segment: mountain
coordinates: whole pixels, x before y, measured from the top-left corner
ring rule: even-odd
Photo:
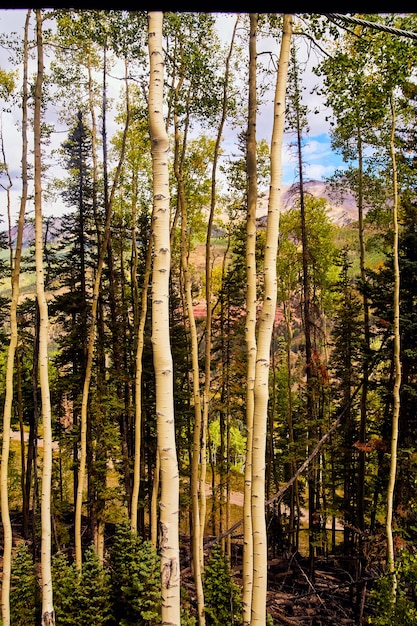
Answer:
[[[343,226],[357,220],[357,207],[353,194],[347,193],[343,199],[338,202],[332,196],[329,188],[325,182],[316,180],[311,180],[304,183],[304,193],[312,195],[319,198],[325,198],[329,206],[329,214],[331,219],[335,224]],[[62,217],[46,217],[44,221],[44,229],[47,230],[47,242],[57,241],[60,236],[56,234],[61,232]],[[284,211],[296,204],[299,197],[297,185],[284,185],[282,197],[282,210]],[[24,225],[23,247],[25,248],[34,242],[34,222],[31,220]],[[260,200],[258,206],[258,219],[260,224],[264,224],[266,220],[268,197],[268,193]],[[17,230],[17,226],[12,227],[12,240],[15,241]]]
[[[311,180],[304,183],[304,193],[313,195],[314,197],[326,199],[329,207],[329,214],[331,221],[340,226],[346,225],[357,220],[357,213],[358,211],[355,199],[350,192],[346,192],[345,196],[341,199],[337,199],[332,195],[329,187],[325,182],[316,180]],[[295,205],[299,199],[299,190],[298,185],[283,185],[282,202],[282,210],[284,211]],[[259,202],[258,212],[258,216],[261,223],[265,220],[267,212],[268,194]]]
[[[44,218],[43,228],[44,238],[45,241],[45,235],[47,243],[57,242],[61,237],[58,233],[62,232],[61,224],[62,226],[62,217],[57,217],[49,216]],[[25,223],[24,227],[22,244],[24,249],[33,244],[34,244],[35,232],[35,227],[34,220],[30,219]],[[17,235],[17,224],[11,228],[11,237],[13,244],[15,244]]]

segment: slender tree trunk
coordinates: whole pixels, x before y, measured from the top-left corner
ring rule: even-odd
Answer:
[[[12,295],[10,307],[10,339],[7,357],[5,395],[3,418],[2,449],[0,475],[0,490],[1,516],[3,528],[3,555],[1,603],[2,626],[10,626],[10,589],[12,542],[12,531],[9,508],[8,475],[10,444],[10,429],[13,400],[13,387],[14,365],[18,337],[17,316],[20,271],[25,211],[28,191],[27,160],[28,145],[27,138],[27,70],[28,48],[28,30],[31,10],[27,11],[25,23],[23,93],[22,108],[22,192],[20,206],[14,264],[11,268],[12,276],[11,283]]]
[[[271,146],[271,176],[264,261],[264,295],[258,333],[254,393],[253,447],[252,456],[252,492],[251,496],[253,541],[253,567],[252,614],[251,625],[264,625],[266,618],[267,562],[267,545],[265,515],[265,457],[267,414],[269,394],[269,386],[270,352],[272,332],[275,317],[277,294],[276,266],[282,177],[282,149],[285,121],[285,101],[292,32],[292,15],[285,13],[275,95],[274,118]]]
[[[158,507],[159,490],[160,482],[160,458],[158,450],[156,452],[156,457],[154,474],[154,478],[152,487],[151,506],[150,516],[151,536],[151,542],[155,549],[157,547],[158,539],[157,535],[158,521],[158,515],[157,511]]]
[[[388,570],[391,576],[391,584],[392,602],[395,602],[396,597],[397,583],[395,571],[395,557],[392,525],[393,517],[394,494],[396,479],[397,455],[400,407],[401,367],[400,348],[400,275],[398,242],[399,238],[398,217],[398,195],[397,172],[395,148],[395,135],[396,119],[394,101],[391,95],[391,120],[392,128],[390,144],[390,150],[392,166],[393,196],[393,225],[394,235],[393,252],[394,274],[394,299],[393,303],[394,319],[393,323],[394,343],[394,375],[393,408],[389,481],[387,492],[387,510],[386,521],[387,543],[387,562]]]
[[[247,355],[246,421],[246,434],[247,438],[244,480],[244,504],[243,517],[244,523],[243,530],[244,534],[243,555],[243,620],[245,625],[250,624],[251,614],[253,571],[253,548],[251,502],[252,466],[252,448],[254,401],[254,387],[256,360],[256,310],[257,300],[256,277],[256,213],[258,192],[257,185],[256,123],[257,99],[257,88],[256,75],[258,14],[252,13],[250,17],[249,54],[249,94],[246,165],[247,171],[247,183],[248,205],[246,232],[246,273],[247,279],[246,302],[246,315],[245,336]]]
[[[51,493],[52,471],[52,444],[51,409],[48,368],[48,308],[45,294],[43,260],[42,201],[41,131],[41,115],[43,74],[44,70],[43,61],[42,10],[36,9],[36,22],[38,66],[35,91],[34,126],[34,148],[35,230],[36,291],[40,317],[39,340],[39,373],[42,405],[43,447],[43,459],[41,505],[41,566],[42,588],[42,626],[49,626],[55,624],[51,567]]]
[[[38,381],[39,377],[39,337],[40,319],[39,308],[37,300],[35,304],[34,321],[33,356],[32,363],[31,380],[33,404],[33,415],[31,420],[28,441],[27,469],[26,474],[26,490],[28,501],[30,498],[30,491],[32,479],[32,466],[33,468],[33,482],[32,505],[32,522],[31,527],[33,547],[32,553],[35,559],[38,552],[38,534],[36,529],[37,523],[36,517],[38,496],[38,438],[39,416],[40,412],[39,407]]]
[[[297,468],[293,416],[292,380],[291,367],[291,350],[293,334],[291,324],[291,310],[289,298],[284,304],[284,315],[286,327],[286,354],[287,376],[286,383],[288,399],[287,402],[287,414],[289,454],[289,467],[291,477],[295,474]],[[294,483],[291,487],[289,507],[290,511],[289,516],[289,541],[291,546],[294,551],[298,551],[299,533],[300,505],[298,483],[296,479]]]
[[[142,363],[144,346],[146,320],[148,305],[148,292],[150,280],[152,260],[152,241],[149,241],[146,257],[141,306],[138,328],[137,329],[137,342],[135,360],[135,425],[134,448],[134,461],[132,490],[131,511],[131,527],[132,531],[137,532],[138,506],[140,487],[141,447],[142,419],[142,379],[143,367]],[[137,259],[136,226],[136,219],[133,219],[132,240],[134,259]],[[136,283],[135,290],[137,294],[137,276],[135,270],[133,278]],[[137,266],[137,260],[134,262]]]
[[[192,513],[192,552],[193,574],[196,589],[198,620],[199,626],[205,626],[204,595],[202,581],[202,573],[205,565],[202,559],[202,547],[203,539],[201,535],[200,518],[200,492],[205,486],[200,483],[200,460],[202,421],[198,343],[197,329],[194,315],[192,295],[192,288],[189,269],[187,231],[188,233],[188,214],[182,170],[186,146],[186,131],[185,131],[181,149],[180,142],[180,135],[177,116],[174,112],[175,146],[174,173],[177,181],[178,193],[179,214],[181,218],[181,269],[183,277],[186,307],[186,312],[190,333],[192,373],[192,387],[194,410],[194,427],[192,440],[191,471],[190,483],[191,487]]]
[[[316,407],[317,379],[312,356],[312,338],[311,299],[309,268],[309,249],[307,232],[302,153],[302,147],[301,124],[299,107],[295,106],[296,124],[300,205],[301,236],[302,246],[303,312],[305,343],[305,359],[307,402],[308,446],[312,448],[317,440],[318,426],[318,417]],[[314,578],[314,567],[315,547],[317,539],[317,520],[316,503],[318,498],[317,457],[313,461],[308,473],[308,503],[309,525],[309,544],[310,574]],[[295,62],[295,90],[299,94],[297,70]],[[299,105],[299,95],[296,99]]]
[[[370,336],[369,308],[366,277],[365,263],[364,216],[363,161],[363,148],[362,143],[361,130],[358,129],[357,145],[358,157],[358,221],[359,243],[360,253],[359,257],[360,271],[362,286],[362,297],[364,316],[364,353],[362,367],[363,374],[362,375],[363,381],[360,406],[359,443],[365,444],[366,440],[367,422],[367,404],[369,380]],[[366,465],[365,452],[359,449],[359,457],[357,491],[357,522],[360,530],[364,530],[365,527],[364,494]]]
[[[169,141],[163,117],[164,75],[164,61],[162,49],[163,12],[148,12],[148,39],[150,66],[149,99],[149,116],[151,143],[153,178],[154,219],[153,226],[154,250],[154,262],[152,274],[152,335],[156,388],[156,406],[158,449],[160,457],[161,490],[159,527],[160,531],[159,544],[161,559],[162,614],[162,624],[180,626],[180,575],[179,552],[179,478],[176,452],[173,386],[173,368],[170,339],[169,318],[170,236],[168,149]]]

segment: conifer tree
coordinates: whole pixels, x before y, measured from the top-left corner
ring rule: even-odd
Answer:
[[[60,401],[64,400],[71,407],[74,478],[74,495],[77,491],[78,439],[79,416],[81,400],[80,393],[86,370],[89,311],[91,294],[91,281],[89,277],[95,253],[91,246],[92,234],[92,195],[91,140],[81,112],[77,113],[77,123],[62,146],[64,154],[64,166],[68,173],[68,179],[62,193],[63,199],[72,212],[63,215],[57,235],[59,239],[61,252],[58,266],[60,286],[68,288],[62,293],[55,294],[50,306],[50,312],[63,331],[57,340],[59,350],[54,360],[61,374],[57,384],[63,389],[58,395]]]
[[[33,558],[29,551],[27,544],[21,543],[18,547],[13,558],[11,574],[11,592],[10,596],[11,612],[11,623],[16,626],[27,626],[36,623],[38,617],[40,593]]]
[[[160,622],[161,608],[160,567],[160,560],[155,549],[150,541],[143,541],[136,532],[132,531],[126,520],[117,525],[114,540],[110,551],[109,566],[112,591],[112,599],[113,623],[118,626],[145,625],[156,624]]]

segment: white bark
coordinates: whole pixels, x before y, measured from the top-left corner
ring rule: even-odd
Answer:
[[[390,145],[393,185],[393,225],[394,235],[393,252],[394,274],[394,293],[393,306],[394,318],[393,322],[394,344],[394,374],[393,407],[391,443],[391,454],[389,480],[387,492],[387,516],[386,521],[387,543],[387,560],[388,570],[392,577],[392,600],[395,601],[397,585],[395,570],[395,560],[392,524],[393,516],[394,493],[396,480],[398,438],[399,428],[400,404],[401,370],[400,345],[400,275],[398,241],[399,237],[398,216],[398,194],[397,173],[395,149],[395,132],[396,120],[394,104],[391,97],[391,117],[392,129]]]
[[[256,82],[256,57],[257,25],[258,19],[257,14],[250,14],[249,67],[249,93],[247,150],[248,208],[246,234],[246,273],[247,279],[246,302],[246,318],[245,335],[247,354],[246,424],[247,446],[245,464],[244,503],[243,518],[244,525],[243,572],[243,620],[245,625],[250,624],[253,575],[253,546],[251,500],[252,470],[252,449],[254,405],[254,387],[256,364],[256,310],[257,300],[256,277],[256,223],[257,187],[256,130],[256,109],[257,105]]]
[[[147,312],[148,296],[148,290],[151,266],[151,252],[152,246],[150,242],[147,253],[143,286],[141,309],[138,330],[137,346],[135,358],[135,426],[134,449],[134,462],[133,481],[131,505],[131,528],[132,532],[137,532],[137,518],[140,487],[141,445],[142,417],[142,374],[143,370],[142,363],[145,338],[145,328]],[[133,240],[136,249],[136,235],[133,231]],[[135,225],[137,220],[134,220]],[[136,280],[136,274],[134,279]]]
[[[265,466],[267,415],[269,392],[270,347],[275,316],[277,295],[276,265],[282,178],[282,150],[285,120],[285,99],[292,30],[292,16],[286,13],[284,20],[275,96],[274,119],[271,146],[271,175],[264,260],[264,295],[258,333],[254,391],[254,410],[252,464],[252,492],[251,496],[253,539],[253,569],[252,614],[251,625],[264,625],[266,620],[267,566],[267,545],[265,515]]]
[[[178,200],[181,217],[181,267],[182,271],[186,305],[186,317],[189,327],[192,370],[192,382],[194,409],[194,423],[190,480],[192,507],[192,552],[193,574],[196,590],[198,622],[199,626],[205,626],[204,595],[202,580],[202,574],[204,570],[203,539],[201,535],[200,514],[200,494],[201,490],[200,471],[200,465],[202,420],[198,342],[197,329],[193,309],[192,288],[189,267],[189,261],[187,233],[189,229],[188,220],[187,201],[185,195],[184,182],[181,170],[182,163],[179,157],[180,149],[180,137],[177,114],[174,118],[175,134],[175,151],[174,170],[178,186]],[[185,151],[185,145],[183,145],[182,156]]]
[[[41,498],[41,568],[42,590],[42,626],[49,626],[55,623],[51,567],[51,503],[52,457],[51,407],[48,368],[48,338],[49,328],[48,309],[45,292],[43,262],[42,203],[42,189],[41,182],[42,178],[41,159],[41,115],[43,72],[43,53],[42,20],[41,10],[37,9],[36,14],[38,67],[35,90],[34,127],[34,178],[35,200],[35,254],[36,276],[36,291],[40,317],[39,338],[39,371],[42,409],[43,445],[42,489]]]
[[[3,555],[3,568],[1,598],[3,626],[10,626],[10,586],[11,570],[12,536],[8,497],[8,469],[10,445],[10,429],[13,400],[13,386],[14,364],[18,338],[17,317],[17,310],[19,294],[19,285],[25,212],[28,192],[27,161],[28,144],[27,139],[27,103],[28,95],[27,80],[28,34],[30,14],[30,9],[26,15],[25,28],[24,53],[23,95],[22,100],[22,191],[19,215],[14,266],[12,266],[12,275],[11,284],[12,294],[10,308],[10,324],[11,332],[7,359],[5,396],[3,420],[2,449],[0,475],[1,503],[1,514],[4,540]]]
[[[159,531],[159,546],[161,558],[162,624],[173,626],[180,626],[180,582],[179,559],[179,478],[176,452],[173,389],[173,367],[170,343],[169,314],[170,236],[169,203],[169,181],[168,158],[169,141],[164,122],[163,111],[164,71],[164,61],[162,49],[162,30],[163,16],[162,12],[149,12],[148,39],[150,65],[149,112],[153,175],[154,220],[153,227],[154,261],[152,276],[152,339],[156,386],[156,407],[158,450],[160,457],[160,478],[161,489]]]

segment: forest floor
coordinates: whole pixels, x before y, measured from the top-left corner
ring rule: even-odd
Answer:
[[[361,626],[367,624],[366,616],[369,612],[369,590],[371,582],[379,575],[385,544],[380,538],[379,554],[377,548],[378,542],[373,541],[368,557],[360,565],[359,560],[339,553],[318,555],[314,559],[314,568],[307,556],[297,551],[292,553],[287,550],[283,550],[280,541],[269,547],[268,572],[267,612],[273,617],[275,626]],[[195,587],[191,569],[190,556],[190,536],[182,534],[180,538],[181,554],[181,578],[182,584],[188,595],[191,606],[196,606]],[[242,526],[231,536],[230,547],[230,561],[233,578],[238,585],[242,587],[242,567],[243,545]],[[22,540],[22,515],[14,511],[12,518],[14,544]],[[206,553],[208,557],[210,547],[216,540],[216,536],[205,536]],[[243,494],[234,491],[233,498],[237,507],[243,501]],[[108,538],[114,534],[114,527],[108,529]],[[2,558],[0,554],[0,570],[2,567]]]
[[[272,617],[276,626],[363,626],[367,624],[366,615],[370,613],[369,591],[373,580],[381,573],[385,550],[385,543],[382,537],[369,537],[364,541],[363,559],[346,556],[342,551],[343,525],[336,519],[332,543],[332,531],[328,522],[326,534],[328,545],[322,543],[312,564],[308,556],[307,508],[301,512],[301,522],[299,547],[297,551],[288,549],[286,533],[274,519],[268,522],[268,577],[267,610]],[[195,589],[190,560],[190,538],[185,525],[181,535],[181,578],[183,586],[187,591],[192,607],[196,604]],[[242,585],[242,569],[243,545],[242,526],[238,525],[230,537],[229,553],[233,577],[237,584]],[[230,525],[242,519],[243,509],[242,481],[235,477],[229,496],[231,514]],[[22,540],[22,515],[16,512],[12,516],[14,544]],[[206,555],[208,556],[210,547],[216,540],[216,536],[210,534],[210,523],[205,539]],[[209,482],[206,486],[207,506],[208,512],[212,501],[212,488]],[[109,542],[115,528],[108,528]],[[20,433],[12,433],[12,438],[20,439]],[[2,550],[0,550],[0,571],[2,568]]]
[[[293,554],[269,554],[268,572],[267,612],[272,616],[275,626],[357,626],[367,624],[366,617],[369,613],[368,598],[368,582],[378,574],[368,571],[365,577],[360,575],[360,569],[357,560],[348,558],[342,555],[315,556],[313,571],[309,559],[297,552]],[[185,567],[182,568],[182,583],[188,592],[191,602],[195,601],[194,583],[189,562],[189,537],[182,537],[182,547]],[[242,537],[235,535],[232,542],[231,553],[231,563],[233,576],[236,583],[242,586]]]
[[[268,531],[269,548],[268,553],[268,579],[267,610],[274,620],[274,626],[362,626],[368,623],[367,618],[370,613],[369,591],[373,580],[380,574],[384,556],[385,544],[382,537],[377,536],[364,541],[364,557],[360,562],[358,558],[347,556],[341,552],[343,533],[343,524],[337,520],[335,526],[336,546],[330,547],[332,531],[328,523],[326,535],[330,545],[319,548],[312,564],[308,554],[308,532],[305,526],[300,531],[300,551],[290,551],[286,548],[281,529],[270,525]],[[243,545],[242,527],[240,526],[232,536],[230,543],[230,552],[232,572],[235,582],[242,586],[242,567]],[[182,581],[189,594],[191,601],[195,601],[194,584],[190,564],[190,548],[188,535],[182,535]],[[231,504],[238,508],[243,507],[243,493],[239,491],[231,491],[229,496]],[[206,536],[205,541],[207,548],[216,540],[216,536]],[[304,526],[308,517],[308,511],[304,508],[301,512]],[[206,491],[207,496],[211,496],[211,486],[207,484]]]

